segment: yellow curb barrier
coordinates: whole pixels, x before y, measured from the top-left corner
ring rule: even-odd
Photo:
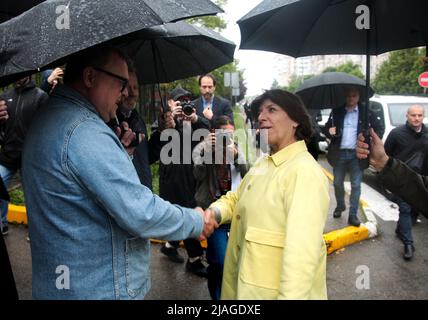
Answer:
[[[360,199],[359,202],[362,212],[368,222],[360,225],[359,227],[349,226],[342,229],[336,230],[323,235],[326,245],[327,249],[327,253],[330,254],[345,247],[367,239],[375,237],[378,233],[376,220],[374,216],[369,208],[368,203],[362,199]],[[322,168],[323,172],[327,176],[329,180],[334,181],[334,177],[333,174],[324,168]]]
[[[345,247],[369,238],[369,230],[365,226],[361,225],[358,227],[350,226],[342,229],[336,230],[323,235],[326,245],[327,249],[327,253],[330,254]]]
[[[28,221],[25,206],[19,206],[11,204],[9,204],[7,218],[8,222],[20,224],[28,224]]]

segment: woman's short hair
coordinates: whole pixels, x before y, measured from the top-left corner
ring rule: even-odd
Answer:
[[[313,133],[312,120],[304,104],[300,98],[296,95],[290,92],[283,90],[277,89],[273,89],[265,92],[254,100],[251,105],[251,109],[257,120],[259,113],[259,109],[263,102],[267,100],[270,100],[284,110],[292,120],[299,124],[296,129],[295,138],[298,140],[302,140],[309,141]]]

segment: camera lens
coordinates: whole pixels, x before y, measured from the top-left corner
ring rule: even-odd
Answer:
[[[192,104],[188,103],[184,103],[183,105],[182,103],[182,107],[183,113],[187,116],[193,115],[194,111]]]

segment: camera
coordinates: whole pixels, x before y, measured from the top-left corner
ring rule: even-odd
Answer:
[[[194,112],[195,105],[190,101],[184,101],[179,105],[181,105],[183,113],[187,116],[191,116]]]

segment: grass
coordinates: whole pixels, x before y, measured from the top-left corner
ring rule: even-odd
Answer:
[[[22,187],[20,187],[10,191],[9,190],[10,202],[11,204],[24,206],[25,204],[24,195]]]
[[[248,136],[248,132],[245,123],[245,121],[239,108],[235,106],[233,109],[235,128],[237,130],[235,134],[237,136],[234,138],[241,142],[239,145],[241,151],[245,151],[245,155],[250,164],[253,164],[258,157],[256,151],[255,147],[252,140],[252,137]],[[245,146],[241,144],[245,140]]]

